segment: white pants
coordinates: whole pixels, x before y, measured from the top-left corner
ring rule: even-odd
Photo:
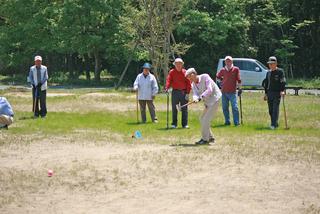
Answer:
[[[13,122],[13,117],[5,115],[0,115],[0,127],[2,127],[6,125],[8,125],[8,126],[12,124]]]
[[[214,136],[211,130],[211,122],[217,111],[219,106],[219,101],[217,101],[211,106],[206,106],[205,104],[205,108],[200,118],[201,128],[202,139],[206,141],[209,141],[210,138],[214,138]]]

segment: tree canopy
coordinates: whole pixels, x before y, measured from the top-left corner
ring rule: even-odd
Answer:
[[[94,72],[94,79],[99,83],[101,71],[105,69],[118,78],[126,65],[128,60],[132,60],[127,72],[127,81],[133,78],[139,70],[140,65],[145,61],[151,62],[158,80],[163,81],[175,57],[181,56],[188,66],[196,67],[201,73],[205,72],[214,74],[218,60],[226,55],[255,58],[265,63],[269,56],[274,55],[278,57],[281,67],[285,68],[290,77],[314,78],[320,75],[320,14],[320,1],[316,0],[176,0],[95,0],[90,1],[80,0],[55,0],[51,1],[29,0],[0,0],[0,74],[17,74],[24,75],[33,61],[33,57],[39,54],[43,56],[44,64],[48,65],[50,73],[67,73],[70,78],[75,78],[84,73],[90,80],[90,72]]]

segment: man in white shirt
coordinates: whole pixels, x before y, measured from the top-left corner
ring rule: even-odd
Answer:
[[[31,66],[29,74],[28,79],[32,85],[33,101],[33,108],[34,116],[35,118],[39,117],[39,115],[43,118],[45,118],[47,113],[46,102],[46,95],[48,75],[47,67],[43,65],[42,64],[42,57],[37,55],[34,59],[35,65]],[[40,101],[40,111],[39,108],[39,99]]]
[[[198,75],[194,68],[189,68],[186,72],[186,77],[192,82],[193,100],[194,102],[198,102],[202,100],[204,103],[205,108],[200,118],[201,128],[201,133],[202,137],[201,137],[200,141],[196,142],[197,145],[203,145],[208,144],[215,141],[215,139],[210,127],[211,127],[211,122],[214,116],[217,111],[219,105],[219,101],[222,95],[221,91],[216,84],[210,77],[208,74],[204,74]]]
[[[150,63],[145,63],[142,68],[143,70],[144,71],[137,76],[133,86],[134,90],[138,91],[138,98],[139,102],[142,121],[144,124],[146,121],[146,105],[147,103],[150,114],[152,122],[156,123],[158,122],[155,111],[155,107],[153,101],[155,98],[155,96],[158,92],[158,85],[156,79],[154,75],[150,73],[151,67]]]

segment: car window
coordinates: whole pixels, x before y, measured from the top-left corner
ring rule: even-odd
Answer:
[[[268,69],[265,65],[258,61],[255,62],[258,63],[263,69],[268,70]]]
[[[243,61],[243,70],[251,71],[255,72],[255,68],[258,66],[254,63],[249,61]]]
[[[238,67],[240,70],[244,70],[243,65],[243,61],[235,60],[233,62],[234,66]]]

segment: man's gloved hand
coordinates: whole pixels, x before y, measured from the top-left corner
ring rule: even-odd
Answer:
[[[186,94],[185,96],[185,100],[188,101],[189,101],[189,94]]]
[[[241,96],[242,92],[242,89],[238,89],[238,96]]]
[[[196,97],[198,98],[194,98],[193,102],[197,103],[201,101],[201,97]]]
[[[32,84],[32,87],[35,88],[36,88],[35,84]]]

